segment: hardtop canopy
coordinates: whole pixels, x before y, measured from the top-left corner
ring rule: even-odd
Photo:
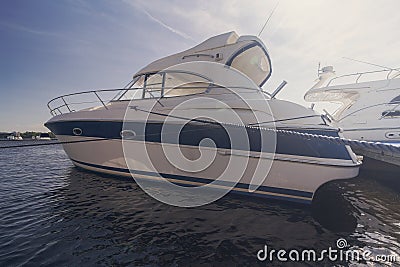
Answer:
[[[234,68],[242,72],[255,82],[260,87],[266,82],[271,75],[272,71],[271,62],[266,47],[260,39],[254,36],[238,36],[234,31],[215,36],[210,38],[196,46],[185,51],[162,58],[151,63],[142,69],[134,75],[135,77],[147,73],[155,73],[178,64],[196,61],[204,61],[220,63]]]

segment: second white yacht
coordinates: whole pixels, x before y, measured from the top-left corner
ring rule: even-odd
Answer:
[[[355,73],[338,76],[335,76],[332,65],[321,69],[319,80],[304,96],[305,100],[313,103],[322,102],[327,102],[337,104],[336,110],[332,112],[328,112],[327,115],[332,121],[333,125],[340,127],[343,132],[344,137],[355,140],[376,142],[400,146],[400,71],[392,69]],[[371,151],[368,149],[360,152],[364,155],[379,159],[385,158],[385,161],[396,164],[400,164],[400,155],[387,151]]]

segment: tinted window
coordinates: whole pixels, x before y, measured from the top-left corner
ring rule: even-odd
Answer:
[[[157,98],[161,97],[162,89],[163,77],[164,73],[154,73],[156,74],[146,75],[145,84],[145,89],[143,93],[143,98]]]
[[[386,111],[382,112],[382,116],[387,117],[396,117],[400,116],[400,110],[396,110],[392,111]]]
[[[246,49],[242,52],[235,56],[229,65],[233,67],[246,75],[256,83],[257,85],[262,86],[262,85],[270,75],[271,69],[270,62],[268,56],[264,50],[260,46],[254,45]]]
[[[180,96],[201,93],[206,91],[209,87],[210,81],[203,77],[190,73],[175,71],[163,72],[145,74],[135,78],[131,83],[127,90],[123,92],[121,96],[118,96],[117,100],[126,100],[148,98],[154,98]]]
[[[193,74],[180,72],[172,72],[170,73],[166,73],[165,80],[165,87],[163,96],[166,97],[178,96],[194,94],[198,93],[202,93],[206,91],[210,83],[207,79]]]
[[[400,95],[396,97],[390,101],[390,104],[400,103]]]
[[[139,89],[140,90],[134,90],[137,88],[143,88],[145,80],[145,75],[143,75],[139,77],[135,77],[132,81],[127,87],[128,88],[127,90],[122,92],[122,95],[117,95],[116,99],[121,100],[141,99],[142,97],[142,93],[143,91]]]

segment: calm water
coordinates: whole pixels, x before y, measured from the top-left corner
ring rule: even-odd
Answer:
[[[272,249],[310,249],[321,250],[336,246],[336,239],[344,237],[352,249],[368,249],[377,254],[396,255],[400,265],[400,173],[398,169],[391,173],[385,173],[380,170],[363,170],[358,178],[327,184],[319,191],[315,205],[310,208],[233,195],[229,195],[214,203],[198,208],[180,208],[168,206],[153,199],[146,194],[130,179],[104,176],[83,171],[74,167],[59,145],[16,149],[0,150],[0,266],[29,266],[48,265],[61,266],[92,265],[119,266],[134,265],[157,266],[231,266],[238,265],[242,266],[267,265],[257,260],[256,253],[266,245]],[[315,265],[351,265],[356,263],[343,261],[334,263],[326,261]],[[365,261],[360,264],[373,265],[372,261]],[[1,147],[11,142],[0,142]],[[272,265],[283,265],[275,260]]]

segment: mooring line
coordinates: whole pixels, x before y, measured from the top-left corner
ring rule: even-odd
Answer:
[[[299,136],[308,139],[316,139],[334,142],[335,144],[340,145],[347,145],[361,148],[366,149],[370,149],[375,151],[380,152],[384,151],[394,153],[400,153],[400,147],[393,145],[379,142],[375,142],[356,140],[349,139],[341,137],[328,136],[324,135],[315,134],[296,132],[298,131],[280,129],[268,128],[258,126],[258,127],[253,124],[242,125],[238,124],[228,123],[219,123],[211,121],[195,119],[191,119],[177,116],[172,116],[174,118],[205,123],[224,125],[229,125],[262,130],[267,131],[272,131],[278,133],[283,133],[283,134]],[[171,115],[150,111],[145,110],[141,109],[136,106],[129,107],[134,110],[167,117]]]
[[[400,153],[400,147],[388,144],[378,142],[374,142],[355,140],[339,137],[330,136],[306,133],[303,133],[291,130],[275,129],[271,128],[257,127],[250,124],[246,125],[235,124],[231,123],[221,123],[213,121],[198,119],[193,119],[177,116],[170,115],[141,109],[136,106],[129,107],[134,110],[156,115],[167,117],[173,117],[179,119],[190,121],[194,121],[207,124],[219,125],[220,126],[227,125],[232,126],[249,128],[262,130],[267,131],[271,131],[284,134],[291,135],[299,136],[308,139],[318,139],[328,141],[330,141],[339,145],[347,145],[367,149],[371,149],[378,152],[382,152],[384,151],[394,153]],[[115,140],[115,138],[95,138],[97,139],[84,140],[57,142],[47,143],[33,144],[10,146],[4,146],[0,147],[0,149],[12,148],[41,146],[63,144],[78,143],[98,141]],[[198,131],[197,130],[188,130],[191,131]],[[143,137],[144,135],[138,135]],[[159,133],[155,133],[154,135]]]

